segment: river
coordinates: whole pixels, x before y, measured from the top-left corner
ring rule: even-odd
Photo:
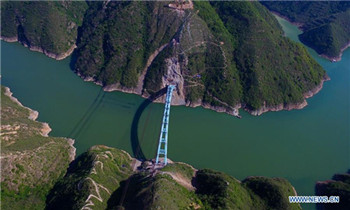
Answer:
[[[169,158],[175,161],[187,162],[197,168],[211,168],[225,172],[239,179],[249,176],[285,177],[294,185],[299,195],[314,195],[314,186],[316,181],[330,179],[334,173],[345,173],[350,167],[350,121],[350,87],[350,49],[346,50],[340,62],[332,63],[318,56],[313,50],[309,49],[310,53],[326,70],[331,79],[318,94],[307,100],[309,105],[301,110],[270,112],[258,117],[253,116],[241,111],[242,119],[198,107],[194,108],[179,106],[171,108],[169,135]],[[14,95],[25,105],[39,112],[39,121],[48,122],[53,130],[50,135],[74,138],[78,155],[97,143],[123,149],[133,154],[132,142],[136,137],[146,158],[154,158],[156,151],[164,104],[153,104],[143,107],[144,99],[136,95],[117,92],[103,92],[100,87],[90,82],[85,82],[70,70],[69,66],[70,58],[60,61],[53,60],[40,53],[30,51],[17,43],[1,42],[1,64],[2,84],[11,88]],[[280,19],[287,36],[297,41],[298,28],[285,21]]]

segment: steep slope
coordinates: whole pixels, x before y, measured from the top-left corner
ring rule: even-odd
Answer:
[[[48,137],[47,134],[51,130],[47,124],[35,121],[38,115],[38,113],[22,106],[12,95],[8,88],[1,87],[1,182],[1,209],[22,209],[24,205],[29,209],[43,209],[45,206],[45,198],[49,191],[57,180],[64,175],[69,164],[74,158],[76,149],[72,146],[74,141],[70,139],[52,137]]]
[[[276,12],[292,21],[300,26],[304,33],[299,36],[301,41],[312,48],[316,50],[317,53],[331,60],[340,60],[342,51],[348,47],[350,40],[350,2],[346,1],[329,1],[281,2],[263,1],[262,4],[266,6],[270,10]]]
[[[235,60],[239,69],[243,87],[243,97],[242,101],[248,110],[255,110],[251,113],[260,114],[265,111],[298,108],[302,108],[305,104],[304,97],[308,91],[317,92],[326,77],[325,73],[320,66],[312,59],[303,46],[292,42],[288,39],[282,36],[283,32],[275,19],[257,2],[250,2],[249,4],[245,2],[215,2],[213,5],[231,34],[238,38],[238,44],[235,54]]]
[[[294,43],[283,36],[283,31],[271,14],[257,2],[198,2],[190,3],[185,1],[183,5],[177,5],[172,2],[158,1],[112,1],[98,2],[70,2],[62,12],[68,21],[73,10],[76,18],[80,20],[78,14],[88,5],[79,34],[76,50],[71,63],[76,73],[86,80],[95,82],[103,86],[106,91],[118,90],[137,94],[148,97],[156,93],[171,83],[177,85],[173,100],[174,105],[201,106],[238,116],[238,109],[243,107],[255,116],[267,111],[275,111],[286,109],[302,108],[307,104],[304,98],[309,97],[318,92],[327,76],[324,71],[309,55],[303,46]],[[33,15],[27,13],[23,15],[25,22],[19,22],[18,29],[28,24],[36,27],[39,20],[42,30],[34,27],[27,28],[24,32],[34,30],[24,37],[34,36],[33,46],[43,44],[42,40],[47,40],[46,33],[51,32],[49,38],[66,30],[61,23],[56,33],[52,33],[55,18],[41,19],[35,15],[34,20],[26,20]],[[59,8],[65,3],[55,2],[42,2],[38,3],[17,3],[27,11],[31,6],[35,12],[47,7]],[[7,3],[4,8],[4,19],[15,19],[21,10],[11,8],[17,4]],[[15,31],[10,26],[5,24],[4,31]],[[74,33],[69,29],[66,35],[70,36]],[[164,96],[157,99],[159,103],[164,100]],[[62,39],[57,39],[57,43],[63,43]],[[49,13],[55,15],[55,11]]]
[[[85,2],[63,1],[42,2],[12,1],[1,1],[1,38],[7,41],[18,41],[32,50],[42,52],[51,57],[57,59],[62,59],[71,54],[74,50],[77,36],[78,28],[81,24],[87,6]]]
[[[155,93],[170,83],[177,83],[174,104],[196,106],[200,105],[232,114],[237,114],[237,109],[242,106],[254,114],[260,114],[266,111],[297,108],[303,108],[306,104],[304,97],[311,92],[318,92],[326,76],[324,71],[308,54],[304,47],[294,43],[284,37],[281,28],[271,14],[257,2],[194,2],[194,9],[181,10],[170,8],[167,2],[111,2],[107,4],[97,2],[89,7],[83,26],[82,35],[78,43],[76,70],[81,76],[88,80],[93,80],[105,86],[105,90],[120,90],[140,94],[146,97]],[[132,12],[131,16],[124,15]]]
[[[113,191],[119,188],[120,182],[128,178],[133,172],[132,164],[134,160],[130,156],[128,153],[117,149],[99,145],[93,147],[73,161],[64,177],[56,183],[47,198],[47,204],[46,209],[106,209],[107,205],[107,202]]]

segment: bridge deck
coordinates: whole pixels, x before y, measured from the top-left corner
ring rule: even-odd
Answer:
[[[172,93],[175,88],[175,86],[173,85],[169,85],[167,89],[164,112],[162,122],[160,135],[159,139],[159,143],[157,153],[156,160],[156,164],[160,164],[160,159],[162,155],[164,161],[164,165],[167,165],[167,153],[168,133],[169,120],[171,101],[172,97]]]

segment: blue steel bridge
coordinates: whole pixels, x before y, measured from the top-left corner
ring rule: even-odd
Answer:
[[[175,89],[175,85],[168,85],[167,90],[165,102],[164,114],[163,115],[161,128],[160,132],[158,148],[156,158],[156,164],[168,165],[167,164],[167,153],[168,135],[169,119],[171,103],[172,95],[173,90]]]

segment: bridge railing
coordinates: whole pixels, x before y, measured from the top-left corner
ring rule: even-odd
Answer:
[[[167,92],[166,96],[164,112],[162,120],[161,130],[160,134],[158,147],[156,159],[156,164],[160,164],[160,158],[163,157],[164,161],[164,165],[167,165],[167,154],[168,134],[169,120],[171,101],[172,97],[172,93],[175,88],[175,86],[173,85],[169,85],[167,88]]]

